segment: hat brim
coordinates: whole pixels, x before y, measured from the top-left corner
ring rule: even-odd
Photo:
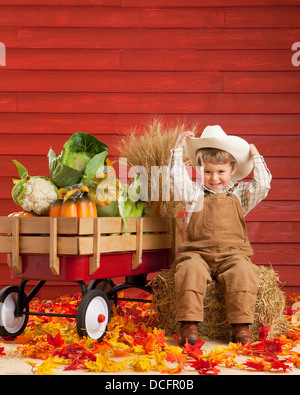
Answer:
[[[187,155],[191,161],[193,167],[196,168],[197,151],[202,148],[216,148],[225,151],[229,152],[237,161],[237,169],[235,173],[232,177],[232,181],[236,182],[237,181],[242,179],[249,175],[253,168],[253,162],[249,152],[249,144],[243,139],[239,137],[230,135],[223,138],[214,138],[216,137],[205,138],[187,137],[184,148]]]

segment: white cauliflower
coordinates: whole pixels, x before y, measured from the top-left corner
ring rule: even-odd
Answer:
[[[50,204],[58,198],[57,192],[57,188],[48,180],[44,178],[40,177],[32,177],[27,181],[26,186],[26,190],[22,198],[22,205],[23,210],[30,212],[31,211],[39,215],[47,215],[49,211]]]

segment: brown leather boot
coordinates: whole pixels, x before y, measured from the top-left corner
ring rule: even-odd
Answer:
[[[186,342],[186,338],[188,342],[188,343],[192,345],[194,345],[199,338],[198,328],[195,322],[181,322],[180,333],[180,339],[181,337],[180,345],[183,346]]]
[[[243,345],[249,342],[250,344],[254,342],[254,340],[249,330],[249,325],[247,324],[232,324],[233,340],[235,342],[239,342],[243,344]]]

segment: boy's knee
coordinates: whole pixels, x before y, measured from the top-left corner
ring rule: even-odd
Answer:
[[[204,294],[206,290],[206,286],[208,282],[211,282],[211,279],[208,268],[200,262],[194,256],[194,259],[189,258],[178,263],[176,267],[175,278],[175,286],[176,292],[180,292],[191,291],[198,292]]]
[[[235,292],[244,291],[254,293],[256,293],[258,289],[259,279],[259,268],[252,263],[250,259],[242,259],[236,262],[236,264],[231,266],[231,268],[220,275],[218,279],[225,286],[226,292],[230,293]]]

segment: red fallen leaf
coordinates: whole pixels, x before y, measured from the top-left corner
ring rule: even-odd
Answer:
[[[55,347],[59,348],[64,344],[64,340],[63,340],[61,335],[59,332],[55,337],[55,339],[52,335],[48,334],[47,333],[47,337],[48,343]]]
[[[65,346],[60,350],[55,353],[55,355],[61,357],[61,358],[72,359],[87,360],[92,361],[96,361],[96,356],[85,348],[85,347],[77,343],[73,343],[73,344]]]
[[[268,371],[275,370],[277,371],[281,369],[282,369],[285,373],[287,369],[291,370],[291,368],[287,365],[285,360],[278,360],[277,358],[273,359],[268,358],[264,359],[256,358],[252,360],[247,360],[243,365],[247,366],[254,369],[254,370],[261,371]]]
[[[197,360],[203,353],[203,352],[201,349],[201,348],[205,343],[201,338],[196,341],[194,345],[191,345],[186,338],[186,342],[184,346],[184,351],[191,357]]]
[[[186,362],[187,360],[187,354],[183,353],[167,353],[166,360],[167,361],[172,363],[177,362]]]
[[[0,347],[0,355],[5,356],[6,354],[4,351],[4,347]]]
[[[259,337],[262,340],[266,340],[267,337],[270,329],[270,326],[266,326],[265,328],[262,324],[260,324]]]
[[[285,343],[286,342],[278,337],[276,337],[271,340],[267,340],[268,332],[269,334],[270,327],[264,327],[260,325],[259,337],[261,341],[250,344],[244,345],[246,346],[244,347],[253,352],[257,355],[261,355],[262,357],[271,358],[278,358],[277,355],[282,352],[282,347]]]
[[[268,357],[271,358],[277,357],[278,354],[282,352],[282,347],[280,341],[280,340],[275,338],[274,340],[270,341],[265,341],[265,352]]]
[[[282,369],[285,373],[287,369],[292,370],[292,368],[286,364],[284,363],[287,361],[283,360],[279,360],[275,359],[273,360],[269,360],[267,361],[271,363],[271,368],[275,370],[279,370]]]
[[[78,359],[74,359],[71,363],[71,364],[64,368],[64,371],[76,370],[79,367],[85,367],[85,366],[84,362]]]
[[[257,358],[254,360],[248,360],[242,365],[244,365],[258,371],[263,371],[267,370],[266,367],[266,362],[264,360]]]
[[[195,368],[200,375],[207,375],[209,374],[214,375],[218,375],[220,372],[221,371],[214,366],[218,366],[218,362],[212,360],[208,360],[200,359],[199,360],[192,362],[190,365]]]
[[[252,351],[255,355],[260,355],[263,357],[269,358],[273,358],[277,357],[278,354],[282,352],[282,343],[280,339],[276,338],[272,340],[264,340],[260,342],[254,343],[249,346],[248,345],[248,350]]]

